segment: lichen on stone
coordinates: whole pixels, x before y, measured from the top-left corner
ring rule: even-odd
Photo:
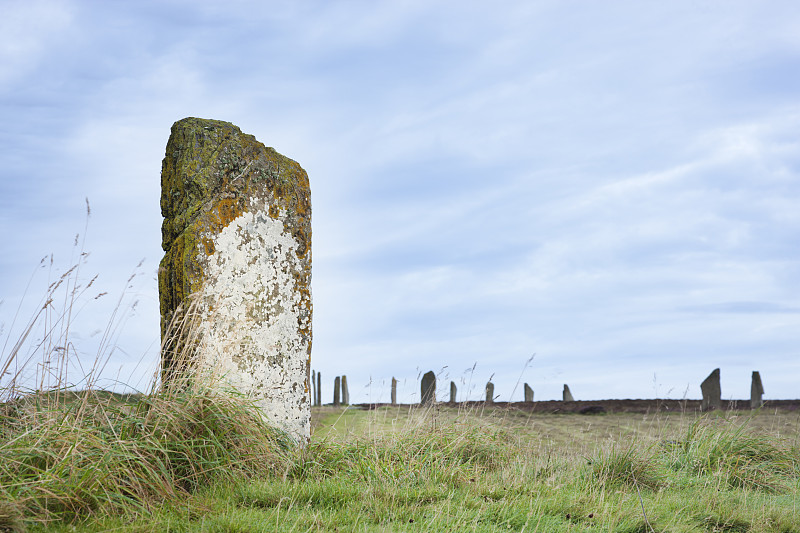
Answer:
[[[308,177],[298,163],[263,145],[228,122],[189,118],[174,123],[162,167],[162,248],[166,251],[158,273],[163,336],[174,315],[192,296],[199,299],[202,339],[197,348],[201,365],[221,371],[228,383],[255,397],[267,417],[301,438],[308,437],[308,386],[311,344],[311,210]],[[168,352],[162,355],[162,380],[173,379],[172,372],[188,371],[177,367]]]

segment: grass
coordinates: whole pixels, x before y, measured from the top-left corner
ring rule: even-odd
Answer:
[[[0,448],[0,500],[5,501],[5,513],[14,521],[33,516],[40,522],[72,521],[99,513],[145,512],[165,499],[182,499],[203,485],[240,479],[270,471],[283,463],[281,453],[289,447],[285,437],[268,427],[253,409],[248,409],[245,403],[209,390],[169,395],[144,396],[132,403],[117,403],[97,398],[90,390],[77,395],[38,395],[5,405],[0,426],[2,441]]]
[[[243,398],[216,392],[195,390],[171,398],[151,397],[128,398],[76,395],[58,409],[45,398],[27,398],[26,416],[5,421],[1,464],[0,530],[17,531],[539,531],[691,532],[708,531],[800,532],[800,457],[797,415],[760,412],[751,417],[683,415],[681,420],[648,421],[633,440],[621,425],[621,439],[607,433],[606,421],[574,415],[541,415],[523,425],[521,414],[501,411],[467,412],[443,406],[432,409],[384,408],[373,411],[323,408],[314,409],[315,432],[309,445],[299,448],[266,426]],[[603,429],[576,433],[575,439],[546,439],[534,430],[542,423],[578,428],[590,423]],[[641,415],[625,415],[612,422],[643,423]],[[782,430],[762,433],[765,424]],[[75,422],[82,408],[84,423]],[[793,423],[794,436],[785,431]]]
[[[75,303],[86,290],[74,277],[79,269],[72,269],[52,285],[41,309],[0,362],[0,483],[0,531],[254,532],[259,531],[473,531],[486,532],[527,531],[556,532],[601,531],[626,533],[679,532],[755,532],[800,533],[800,417],[762,410],[745,417],[727,412],[701,416],[685,413],[644,415],[610,414],[593,416],[545,414],[487,408],[461,409],[438,405],[431,408],[385,407],[373,411],[326,407],[312,410],[312,442],[302,447],[265,423],[254,406],[245,398],[208,380],[195,378],[160,386],[157,381],[147,394],[118,395],[96,389],[93,370],[81,379],[81,390],[65,381],[70,351],[69,324]],[[194,345],[190,321],[184,320],[162,350]],[[37,352],[42,356],[26,380],[37,385],[25,391],[20,384]],[[54,308],[54,291],[67,287],[66,303]],[[46,330],[43,336],[30,335],[41,318]],[[101,353],[93,369],[103,367]],[[24,339],[37,339],[29,350]]]

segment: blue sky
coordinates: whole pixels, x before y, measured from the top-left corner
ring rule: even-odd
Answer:
[[[72,330],[76,353],[92,361],[121,293],[122,302],[104,379],[143,389],[158,363],[158,301],[155,277],[161,252],[160,167],[171,124],[187,115],[226,120],[300,163],[311,177],[313,213],[314,368],[322,371],[327,402],[334,374],[347,374],[353,401],[386,400],[392,375],[401,380],[400,400],[418,400],[418,376],[431,368],[440,375],[442,394],[451,378],[459,385],[460,398],[477,399],[491,376],[500,400],[522,399],[522,382],[531,383],[537,399],[557,399],[565,382],[577,399],[670,397],[699,398],[699,384],[712,369],[721,367],[724,398],[747,398],[752,370],[760,370],[767,398],[798,398],[800,386],[800,4],[792,1],[600,2],[404,2],[0,1],[0,230],[4,250],[0,257],[0,345],[18,338],[21,318],[11,327],[20,301],[22,319],[30,315],[50,281],[69,267],[76,233],[90,254],[80,275],[99,279],[84,296]],[[54,270],[37,266],[53,253]],[[84,232],[86,196],[93,211]]]

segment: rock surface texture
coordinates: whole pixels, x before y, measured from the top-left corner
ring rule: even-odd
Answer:
[[[574,398],[567,384],[564,384],[564,385],[562,393],[562,401],[570,401],[570,402],[574,401]]]
[[[341,405],[341,376],[336,376],[334,382],[333,405],[337,407]]]
[[[341,400],[344,405],[349,405],[349,389],[346,375],[341,376]]]
[[[721,408],[721,396],[720,373],[720,369],[716,367],[701,384],[702,402],[702,410],[707,411],[719,409]]]
[[[227,385],[253,398],[267,419],[301,441],[310,438],[310,360],[312,337],[311,262],[311,209],[308,176],[298,163],[268,148],[230,123],[188,117],[173,124],[161,173],[162,247],[166,251],[159,270],[159,283],[162,336],[167,335],[170,322],[178,311],[186,312],[190,301],[195,305],[193,316],[198,320],[194,370],[209,371]],[[172,353],[167,351],[162,354],[162,379],[169,380],[190,369]]]
[[[421,405],[433,405],[436,401],[436,376],[433,371],[429,371],[422,376],[421,383]]]
[[[486,384],[485,391],[485,403],[490,404],[494,403],[494,385],[491,381]]]
[[[318,407],[322,405],[322,386],[321,388],[322,381],[321,376],[321,372],[317,372],[316,379],[316,394],[315,403]]]
[[[311,390],[312,405],[316,405],[316,397],[317,393],[316,380],[316,372],[312,369],[311,373],[310,392]]]
[[[758,409],[762,407],[763,403],[763,399],[764,390],[759,371],[753,371],[751,381],[751,409]]]
[[[530,387],[528,383],[524,383],[524,401],[527,402],[533,402],[534,394],[534,390]]]

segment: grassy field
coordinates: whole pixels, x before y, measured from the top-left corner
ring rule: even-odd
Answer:
[[[486,409],[461,410],[444,406],[427,409],[402,407],[367,410],[325,407],[313,409],[313,438],[306,448],[295,448],[250,416],[245,403],[205,393],[163,399],[143,397],[126,401],[72,398],[67,402],[26,407],[23,423],[4,417],[0,467],[0,531],[196,531],[219,532],[282,531],[471,531],[748,532],[800,532],[800,416],[764,410],[745,417],[735,413],[642,415],[638,414],[562,415]]]
[[[440,403],[434,410],[408,406],[386,407],[371,411],[328,406],[312,408],[312,425],[315,438],[345,439],[355,437],[370,437],[426,425],[450,425],[466,418],[483,427],[502,428],[515,436],[520,445],[553,450],[561,454],[586,455],[601,446],[622,445],[634,439],[641,445],[651,445],[666,439],[676,439],[692,424],[700,418],[696,413],[662,412],[651,414],[611,413],[596,415],[552,414],[510,409],[478,408],[452,408]],[[800,445],[800,413],[775,412],[766,408],[756,413],[745,411],[716,412],[701,418],[716,427],[744,425],[748,431]]]
[[[800,415],[763,410],[754,413],[668,414],[551,414],[484,408],[459,409],[440,405],[426,409],[399,407],[368,410],[324,407],[312,410],[313,432],[311,443],[299,447],[285,435],[269,427],[252,404],[197,374],[153,385],[149,394],[122,396],[96,391],[96,378],[113,350],[117,326],[110,321],[92,369],[79,381],[85,390],[76,393],[68,377],[71,350],[70,323],[93,281],[79,282],[80,262],[51,283],[40,307],[0,359],[0,532],[56,531],[185,532],[359,531],[420,532],[742,532],[800,533]],[[194,342],[191,309],[167,333],[160,350],[190,367]],[[24,382],[34,383],[38,394],[22,388]]]

